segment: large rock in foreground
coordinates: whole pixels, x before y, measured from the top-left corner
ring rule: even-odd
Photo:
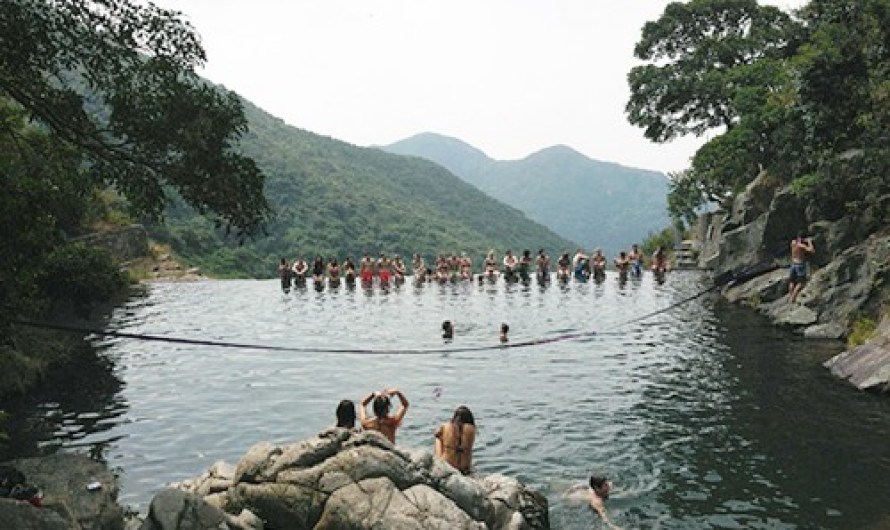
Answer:
[[[502,475],[467,478],[428,451],[404,452],[376,432],[353,433],[337,428],[322,432],[316,437],[286,446],[261,443],[252,447],[235,468],[219,462],[201,476],[176,485],[188,496],[175,501],[175,506],[182,507],[198,496],[218,512],[201,508],[205,520],[222,524],[213,528],[280,530],[301,529],[498,529],[549,529],[547,498]],[[157,498],[152,502],[151,515],[141,530],[172,530],[180,527],[158,524],[159,520],[178,520],[159,507]]]

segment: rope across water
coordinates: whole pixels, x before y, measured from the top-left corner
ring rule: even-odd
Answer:
[[[15,320],[15,324],[36,328],[55,330],[95,336],[214,347],[272,351],[306,353],[384,355],[411,355],[477,352],[530,347],[597,336],[628,325],[646,320],[663,313],[673,310],[735,281],[746,277],[754,271],[763,270],[764,264],[773,262],[774,257],[770,256],[735,273],[720,278],[714,285],[685,298],[668,306],[610,326],[598,332],[594,330],[568,333],[528,340],[486,345],[433,348],[386,348],[382,349],[303,347],[280,346],[164,336],[124,332],[25,320]]]

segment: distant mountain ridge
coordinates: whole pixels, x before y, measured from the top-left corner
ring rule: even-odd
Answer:
[[[380,148],[392,153],[423,158],[441,165],[485,193],[522,211],[529,217],[568,239],[580,242],[588,251],[599,246],[610,256],[670,224],[667,207],[668,178],[662,173],[593,160],[569,147],[561,145],[546,148],[519,160],[494,160],[478,149],[458,139],[433,133],[422,133]]]
[[[410,262],[411,253],[420,252],[429,262],[436,254],[467,252],[478,265],[488,249],[546,249],[552,253],[574,244],[526,217],[521,211],[500,202],[430,161],[391,154],[376,148],[363,148],[296,128],[243,100],[249,130],[242,139],[240,151],[254,159],[266,175],[265,193],[277,213],[266,227],[267,235],[240,244],[225,237],[211,222],[179,204],[168,210],[165,224],[151,226],[151,236],[170,247],[188,263],[200,266],[205,272],[215,276],[272,277],[281,256],[291,261],[295,256],[356,259],[365,253],[399,253]]]

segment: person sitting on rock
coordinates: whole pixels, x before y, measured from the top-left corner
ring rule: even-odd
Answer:
[[[369,394],[362,400],[360,412],[362,427],[367,430],[375,430],[382,434],[395,445],[395,439],[396,429],[400,426],[409,406],[408,400],[402,392],[394,387],[380,392],[373,392]],[[389,415],[392,396],[397,396],[401,403],[401,407],[395,415]],[[369,419],[366,413],[366,407],[372,400],[375,417]]]
[[[465,406],[460,406],[455,411],[451,420],[439,426],[434,434],[435,440],[434,451],[436,456],[443,459],[464,475],[470,474],[472,463],[472,452],[476,431],[473,413]]]
[[[356,413],[354,404],[352,400],[344,399],[338,405],[336,411],[336,416],[337,420],[336,427],[344,428],[350,430],[355,430]]]

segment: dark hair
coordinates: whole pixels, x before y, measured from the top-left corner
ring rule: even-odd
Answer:
[[[354,404],[351,400],[345,399],[340,401],[336,409],[337,427],[341,427],[350,429],[355,427],[356,414]]]
[[[445,331],[450,331],[454,328],[450,320],[444,320],[442,324],[442,330]]]
[[[591,488],[595,489],[599,489],[605,484],[608,479],[605,475],[596,473],[591,473],[589,480],[589,484]]]
[[[375,414],[378,418],[382,418],[386,417],[391,407],[390,399],[387,395],[380,394],[375,397],[372,406]]]
[[[459,427],[467,424],[471,425],[475,425],[474,417],[472,413],[468,407],[461,405],[455,411],[453,416],[451,420],[452,423],[458,425]]]
[[[506,323],[502,323],[500,328],[502,333],[503,332],[505,333],[509,331],[509,325]]]

